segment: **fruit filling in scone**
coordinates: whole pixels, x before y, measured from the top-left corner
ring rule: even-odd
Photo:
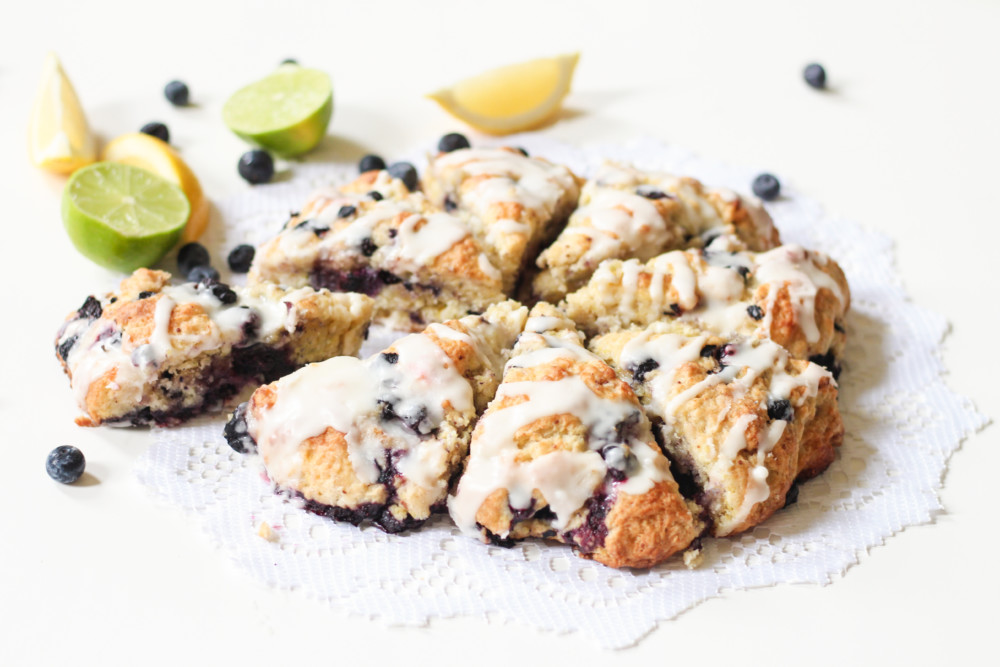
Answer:
[[[504,300],[500,274],[462,216],[435,209],[421,192],[410,192],[405,183],[384,170],[367,172],[343,189],[323,191],[314,196],[302,211],[290,219],[281,233],[258,250],[249,277],[251,284],[269,283],[365,293],[375,300],[375,322],[403,330],[418,330],[428,323],[442,321],[484,311],[490,305]]]
[[[449,503],[450,514],[463,532],[503,547],[532,536],[568,543],[581,555],[614,567],[649,567],[688,547],[702,529],[672,478],[668,462],[658,448],[636,395],[612,368],[582,346],[582,336],[549,303],[536,305],[508,363],[495,398],[475,428],[467,466]]]
[[[779,243],[778,233],[765,209],[727,189],[704,187],[698,180],[645,171],[608,162],[583,186],[579,206],[570,217],[568,225],[554,242],[540,254],[532,287],[532,298],[556,302],[584,285],[600,263],[607,259],[637,259],[644,262],[666,251],[702,246],[714,237],[725,234],[733,236],[748,250],[764,250],[772,248]]]
[[[215,280],[171,286],[166,272],[139,269],[122,283],[118,292],[99,299],[92,296],[61,326],[55,342],[56,354],[69,377],[79,407],[88,415],[77,420],[80,425],[172,425],[206,411],[216,410],[244,387],[270,381],[310,362],[357,352],[366,333],[372,312],[372,300],[360,294],[338,294],[306,288],[290,289],[269,285],[252,288],[232,288]]]
[[[528,311],[515,302],[504,302],[488,308],[484,314],[428,326],[423,332],[406,336],[366,360],[343,356],[311,365],[260,389],[235,412],[224,432],[227,439],[236,451],[258,451],[270,481],[278,488],[303,498],[307,509],[334,519],[357,524],[368,521],[391,533],[421,525],[433,512],[443,510],[450,484],[461,469],[475,420],[496,392],[506,355],[523,325]]]
[[[591,340],[589,347],[628,379],[654,423],[657,439],[672,462],[685,495],[697,501],[716,536],[737,533],[758,524],[784,505],[793,482],[818,474],[832,462],[843,437],[843,426],[837,406],[837,386],[830,372],[814,363],[792,359],[784,348],[769,340],[721,337],[679,322],[659,322],[646,328],[610,333]]]

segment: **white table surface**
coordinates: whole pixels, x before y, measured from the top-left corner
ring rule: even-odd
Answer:
[[[421,94],[492,66],[578,49],[583,53],[565,119],[546,131],[564,141],[622,140],[648,134],[719,160],[769,169],[836,212],[884,232],[897,241],[898,267],[915,302],[949,317],[954,330],[941,347],[952,388],[971,397],[987,415],[1000,415],[1000,393],[995,390],[997,306],[990,292],[997,266],[1000,133],[998,85],[1000,5],[989,1],[808,3],[472,2],[112,2],[27,2],[5,8],[0,53],[0,184],[4,197],[0,273],[7,295],[0,336],[0,444],[5,454],[7,511],[0,535],[0,665],[393,664],[414,659],[423,664],[678,664],[927,664],[985,659],[995,642],[998,539],[991,472],[1000,466],[996,426],[970,438],[951,462],[941,497],[946,510],[932,525],[907,529],[828,586],[785,586],[726,594],[667,622],[632,649],[607,653],[577,635],[559,636],[476,617],[437,621],[424,628],[390,628],[368,619],[347,617],[296,594],[270,590],[235,569],[178,510],[154,504],[133,476],[132,464],[152,441],[149,431],[77,428],[72,396],[52,354],[52,333],[87,293],[104,291],[118,279],[75,253],[62,229],[58,207],[62,180],[31,168],[25,152],[25,127],[44,53],[58,51],[98,132],[107,138],[162,119],[211,197],[222,198],[245,187],[234,168],[243,145],[223,128],[218,112],[227,95],[289,56],[331,72],[337,100],[329,156],[352,161],[368,150],[391,156],[459,127]],[[94,485],[66,487],[52,482],[43,471],[47,451],[64,443],[83,448]],[[187,80],[198,108],[175,111],[162,98],[162,86],[173,77]],[[832,91],[820,94],[802,83],[801,68],[813,60],[826,64]]]

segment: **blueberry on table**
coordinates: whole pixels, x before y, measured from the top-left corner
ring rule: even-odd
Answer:
[[[438,146],[438,150],[443,153],[448,153],[459,149],[470,148],[470,141],[463,135],[459,133],[450,133],[443,136],[439,141]]]
[[[184,82],[177,80],[172,80],[164,87],[164,94],[167,99],[172,105],[180,107],[189,105],[189,88]]]
[[[273,178],[274,172],[274,163],[270,154],[263,150],[257,149],[244,153],[240,158],[238,165],[239,174],[250,184],[259,184],[268,182]]]
[[[74,446],[65,445],[56,448],[49,453],[46,462],[46,471],[51,478],[63,484],[71,484],[77,481],[83,474],[86,463],[83,453]]]
[[[368,154],[361,158],[359,165],[359,171],[363,173],[374,170],[381,170],[386,168],[386,163],[381,157],[373,154]]]
[[[755,195],[765,201],[772,201],[778,198],[780,191],[780,183],[776,177],[768,173],[764,173],[757,176],[752,183],[752,189]]]
[[[407,188],[412,191],[416,188],[418,180],[418,175],[414,166],[407,162],[397,162],[388,167],[389,174],[403,181]]]
[[[185,276],[189,282],[208,284],[218,280],[220,276],[219,272],[213,267],[206,265],[200,265],[195,267]]]
[[[181,247],[178,252],[177,259],[177,265],[179,270],[182,275],[187,276],[196,266],[207,266],[211,264],[209,253],[205,247],[201,244],[196,242],[190,242]]]
[[[808,85],[816,89],[824,89],[826,86],[826,72],[822,65],[815,63],[807,65],[803,72],[803,76]]]
[[[141,128],[140,132],[153,136],[169,144],[169,131],[167,127],[164,123],[155,121],[144,124]]]
[[[245,273],[249,271],[251,265],[255,255],[255,248],[248,244],[242,244],[235,247],[229,254],[227,258],[227,262],[230,269],[236,273]]]

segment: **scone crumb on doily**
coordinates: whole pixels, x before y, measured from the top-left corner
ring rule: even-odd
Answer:
[[[256,535],[269,542],[277,542],[279,538],[277,534],[267,522],[261,522]]]
[[[682,556],[684,564],[688,569],[696,569],[703,563],[703,551],[700,545],[698,546],[689,548],[683,552]]]

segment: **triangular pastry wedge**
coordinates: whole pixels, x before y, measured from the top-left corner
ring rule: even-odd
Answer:
[[[419,526],[435,511],[443,510],[450,483],[462,467],[475,419],[497,391],[506,354],[523,326],[528,309],[509,301],[492,306],[483,314],[428,326],[423,332],[404,336],[383,351],[364,360],[343,356],[308,366],[259,390],[235,412],[225,430],[226,438],[237,451],[256,450],[273,485],[302,498],[310,511],[353,524],[368,521],[391,533]]]
[[[613,567],[650,567],[689,546],[702,530],[670,474],[669,463],[658,448],[636,395],[613,369],[583,347],[581,334],[548,303],[535,306],[509,360],[496,396],[476,426],[465,471],[447,505],[460,530],[490,543],[508,546],[520,538],[539,537],[571,544],[580,555]]]

